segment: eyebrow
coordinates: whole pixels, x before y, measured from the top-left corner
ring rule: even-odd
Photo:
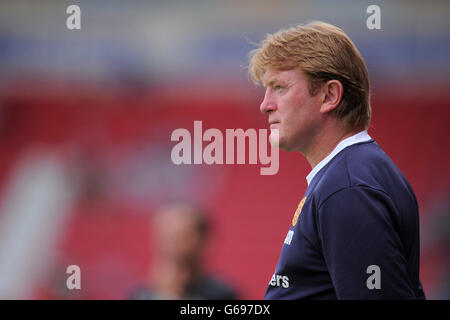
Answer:
[[[264,87],[273,86],[274,83],[279,82],[284,84],[286,82],[282,80],[275,77],[273,77],[268,83],[264,83]]]

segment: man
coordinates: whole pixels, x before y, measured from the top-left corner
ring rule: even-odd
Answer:
[[[268,35],[258,48],[250,52],[249,74],[254,82],[264,84],[266,91],[259,110],[267,116],[271,131],[271,143],[278,143],[280,148],[289,151],[301,151],[313,169],[307,176],[308,187],[296,210],[282,249],[278,264],[265,294],[266,299],[425,299],[419,279],[419,226],[417,201],[412,188],[399,170],[367,132],[371,116],[368,73],[363,58],[353,43],[340,28],[321,22],[313,22]]]
[[[208,240],[209,226],[206,213],[199,206],[184,202],[172,202],[164,205],[155,212],[152,220],[155,249],[154,263],[150,277],[149,285],[144,286],[133,292],[132,298],[141,300],[156,299],[235,299],[236,295],[233,289],[221,280],[204,272],[202,264],[204,251]]]

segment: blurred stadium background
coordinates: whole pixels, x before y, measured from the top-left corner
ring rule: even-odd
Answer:
[[[149,219],[156,207],[169,198],[185,198],[199,202],[211,211],[214,231],[206,259],[207,268],[232,284],[243,299],[261,299],[273,272],[289,223],[306,186],[305,178],[310,168],[300,154],[280,153],[280,172],[273,176],[259,176],[259,165],[175,166],[170,159],[170,134],[176,127],[192,130],[193,120],[203,120],[203,128],[267,128],[266,118],[258,112],[264,91],[249,82],[246,74],[247,52],[267,34],[283,27],[321,19],[343,28],[356,43],[367,63],[372,84],[373,125],[369,132],[397,164],[412,184],[418,198],[421,216],[421,279],[429,299],[450,299],[450,147],[450,64],[450,1],[293,1],[267,0],[213,1],[197,0],[175,1],[99,1],[0,1],[0,299],[125,299],[132,288],[144,281],[152,261]],[[69,291],[66,287],[66,267],[71,264],[80,265],[82,273],[82,289]],[[81,30],[68,31],[66,7],[75,3],[81,7]],[[366,9],[372,3],[381,7],[381,30],[368,30]]]

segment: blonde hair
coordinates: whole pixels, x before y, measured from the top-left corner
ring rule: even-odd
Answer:
[[[257,49],[250,51],[249,56],[249,74],[252,81],[258,84],[262,82],[263,77],[268,68],[280,71],[298,69],[307,76],[309,93],[314,96],[325,82],[334,79],[342,83],[344,90],[340,104],[333,111],[338,118],[342,120],[347,127],[353,129],[367,129],[370,124],[371,113],[369,80],[366,65],[361,55],[354,44],[343,30],[333,25],[318,21],[314,21],[308,24],[281,30],[274,34],[268,34]]]

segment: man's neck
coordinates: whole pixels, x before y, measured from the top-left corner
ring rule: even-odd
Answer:
[[[324,130],[319,134],[313,142],[310,147],[307,151],[303,153],[311,167],[313,168],[332,152],[339,143],[343,140],[354,135],[360,131],[356,130],[351,130],[353,131],[346,130],[336,127],[331,130]]]

